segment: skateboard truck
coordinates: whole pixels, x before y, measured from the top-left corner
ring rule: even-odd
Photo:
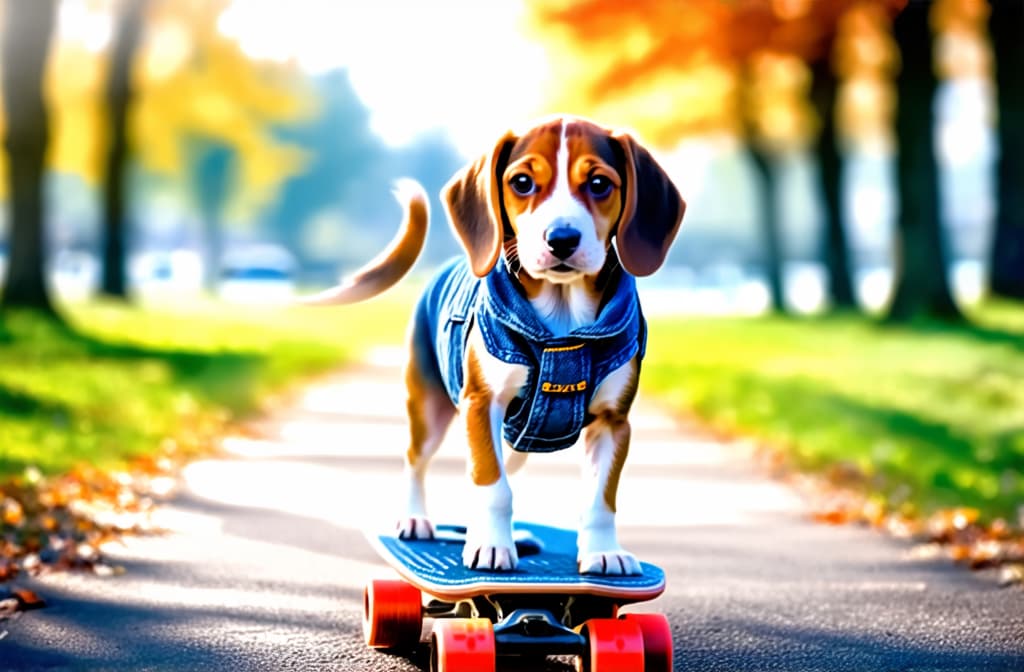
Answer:
[[[586,639],[579,633],[561,624],[550,611],[517,609],[494,626],[494,637],[497,650],[510,655],[539,656],[554,655],[581,655],[586,649]]]

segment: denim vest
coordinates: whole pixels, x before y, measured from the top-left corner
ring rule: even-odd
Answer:
[[[417,308],[418,334],[429,335],[444,385],[454,404],[458,405],[464,381],[465,350],[470,326],[479,329],[488,352],[503,362],[525,365],[529,372],[523,390],[509,405],[503,423],[503,438],[513,449],[526,452],[551,452],[570,447],[577,441],[583,428],[593,419],[587,411],[594,392],[610,373],[638,355],[643,358],[646,341],[646,324],[639,307],[633,276],[616,268],[610,282],[615,291],[602,307],[594,323],[556,338],[541,321],[516,280],[501,262],[482,280],[472,275],[467,261],[461,257],[446,264],[428,286]]]

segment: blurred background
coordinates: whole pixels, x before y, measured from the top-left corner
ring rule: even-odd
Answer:
[[[1018,166],[997,171],[1000,143],[1020,142],[1019,45],[995,45],[990,25],[1014,38],[1020,3],[955,0],[910,3],[899,35],[892,24],[906,0],[814,2],[807,0],[647,0],[624,7],[612,2],[377,3],[371,8],[319,0],[281,4],[259,0],[12,0],[4,9],[4,123],[9,160],[31,162],[42,151],[45,166],[20,180],[7,165],[0,254],[10,304],[40,272],[50,293],[61,298],[213,292],[229,300],[285,298],[294,286],[330,283],[377,252],[395,231],[400,213],[389,192],[395,178],[408,175],[422,181],[434,197],[434,224],[421,269],[458,252],[435,194],[458,167],[484,151],[503,130],[545,113],[567,111],[639,132],[672,174],[690,206],[667,269],[649,281],[651,309],[754,313],[773,309],[806,312],[850,306],[885,312],[901,280],[929,312],[952,312],[940,294],[974,304],[991,290],[1024,295],[1024,260]],[[933,156],[908,156],[904,179],[899,176],[898,150],[931,140]],[[19,189],[42,193],[38,212],[18,214]],[[39,230],[39,252],[22,251],[21,229]],[[905,206],[913,222],[899,223],[901,196],[921,199]],[[26,291],[30,304],[44,301],[38,289]],[[997,54],[1009,62],[998,83]]]
[[[544,114],[565,111],[636,132],[675,180],[688,203],[684,227],[664,269],[641,283],[645,310],[654,321],[646,386],[678,411],[724,431],[755,435],[803,466],[829,470],[867,486],[884,508],[910,513],[968,504],[976,517],[1019,523],[1024,492],[1024,79],[1024,3],[1019,0],[590,0],[471,2],[272,0],[7,0],[0,4],[0,132],[4,138],[0,185],[0,467],[4,474],[48,473],[205,441],[231,418],[257,408],[287,383],[366,355],[375,344],[398,343],[417,284],[439,262],[459,252],[436,195],[453,172],[488,149],[502,132]],[[369,307],[311,313],[286,305],[295,294],[336,282],[380,251],[397,229],[401,211],[389,191],[403,175],[420,180],[432,196],[433,226],[413,278]]]

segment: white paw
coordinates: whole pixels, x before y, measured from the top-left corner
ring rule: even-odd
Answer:
[[[466,567],[471,569],[509,571],[514,570],[519,562],[514,545],[471,545],[467,544],[463,553],[463,562]]]
[[[423,516],[409,516],[409,517],[399,520],[396,526],[397,536],[401,539],[407,540],[424,539],[432,539],[434,536],[434,527],[428,518]]]
[[[518,557],[511,531],[511,522],[499,525],[491,524],[484,526],[484,533],[480,534],[480,526],[475,530],[471,527],[467,534],[466,542],[463,552],[463,562],[464,566],[471,569],[488,570],[499,570],[510,571],[516,568],[518,561]]]
[[[633,554],[622,550],[614,551],[581,553],[578,558],[578,568],[580,574],[623,575],[637,575],[642,574],[640,563]]]

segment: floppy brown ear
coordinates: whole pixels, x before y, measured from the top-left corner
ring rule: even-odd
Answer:
[[[452,226],[467,253],[474,275],[484,277],[492,270],[498,259],[502,248],[505,213],[502,198],[502,177],[515,137],[510,131],[498,141],[493,150],[454,175],[442,190],[442,198]]]
[[[625,176],[625,190],[624,203],[617,230],[617,249],[622,266],[634,276],[646,276],[652,274],[663,264],[681,223],[686,205],[675,186],[648,151],[641,146],[627,133],[613,136],[621,145],[624,154]]]

